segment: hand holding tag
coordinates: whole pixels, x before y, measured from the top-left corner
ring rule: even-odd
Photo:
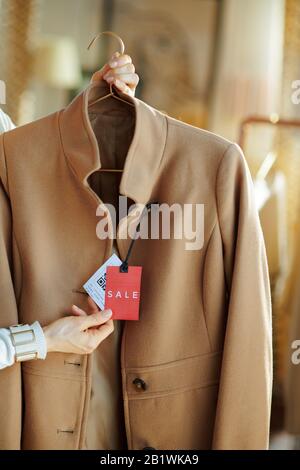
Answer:
[[[112,309],[113,313],[112,319],[139,320],[139,311],[142,266],[128,266],[128,260],[132,250],[136,237],[134,237],[130,243],[126,257],[123,262],[114,254],[105,262],[83,286],[86,291],[100,308]],[[160,204],[156,202],[149,202],[145,207],[147,214],[151,209],[152,205]],[[140,221],[136,228],[136,235],[140,228]]]

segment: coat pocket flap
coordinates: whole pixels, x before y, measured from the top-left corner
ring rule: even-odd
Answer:
[[[219,380],[222,356],[222,352],[207,354],[184,359],[164,364],[140,368],[128,368],[126,380],[128,395],[131,398],[143,397],[155,394],[172,392],[189,389],[206,387],[218,383]]]

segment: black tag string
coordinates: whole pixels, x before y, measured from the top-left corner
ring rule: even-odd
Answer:
[[[146,204],[141,216],[140,220],[135,230],[135,232],[134,236],[131,241],[125,259],[120,266],[120,272],[127,273],[128,271],[128,262],[135,240],[136,242],[136,237],[140,229],[141,219],[142,221],[143,216],[150,212],[152,208],[151,206],[154,205],[159,205],[159,202],[155,201],[156,202],[150,202]]]

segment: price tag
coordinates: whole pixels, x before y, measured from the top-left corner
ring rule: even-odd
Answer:
[[[128,266],[127,272],[121,272],[119,267],[112,266],[108,266],[106,276],[105,308],[109,308],[113,311],[112,319],[135,320],[139,320],[139,314],[140,295],[142,266]]]

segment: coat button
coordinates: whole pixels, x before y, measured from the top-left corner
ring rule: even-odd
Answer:
[[[147,385],[145,381],[140,378],[135,378],[132,383],[136,386],[136,388],[140,389],[145,390],[147,389]]]

